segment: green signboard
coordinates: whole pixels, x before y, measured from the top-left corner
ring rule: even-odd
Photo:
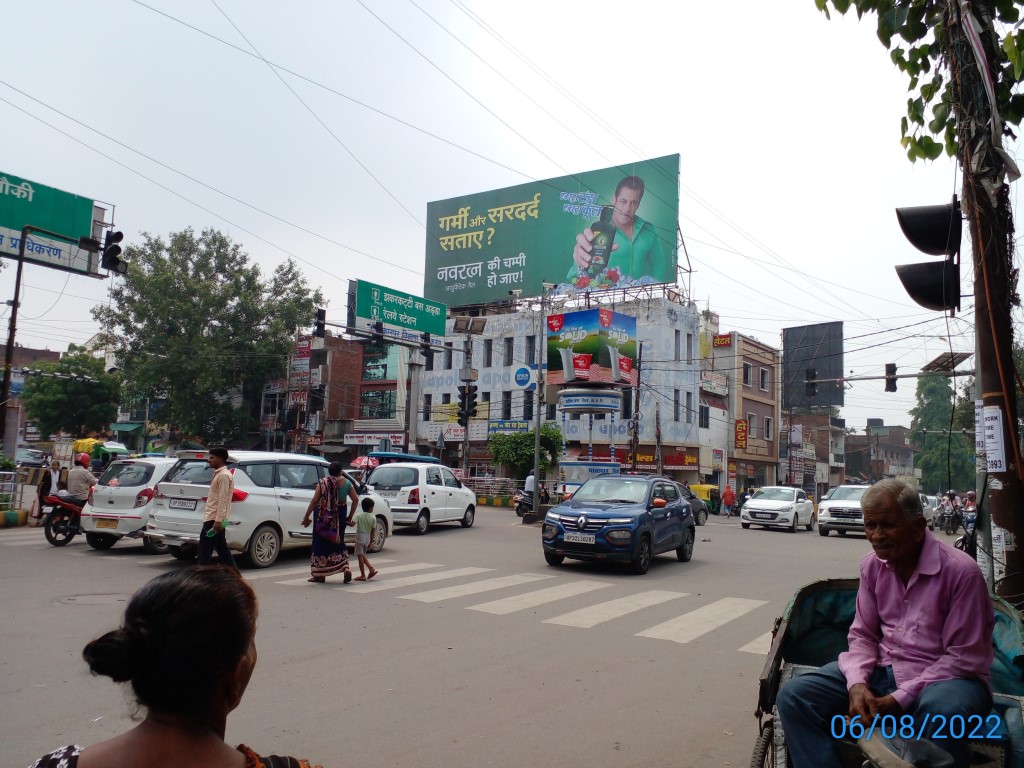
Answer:
[[[365,281],[358,280],[355,289],[354,327],[367,331],[371,323],[382,322],[387,336],[406,341],[419,341],[419,334],[429,333],[433,336],[444,337],[447,314],[447,305]]]
[[[0,173],[0,256],[17,258],[21,244],[21,229],[30,226],[62,234],[76,243],[79,237],[93,237],[94,201],[9,174]],[[52,267],[88,274],[91,270],[90,253],[64,240],[53,239],[37,234],[30,234],[25,243],[24,254],[26,260]]]
[[[545,282],[552,285],[554,293],[568,293],[676,282],[679,154],[665,157],[429,203],[428,207],[424,297],[454,305],[507,301],[511,295],[541,296]]]

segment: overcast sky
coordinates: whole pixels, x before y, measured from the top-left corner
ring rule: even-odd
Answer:
[[[341,0],[284,3],[261,0],[26,0],[4,3],[6,30],[0,88],[0,170],[115,205],[117,226],[130,242],[144,231],[161,235],[188,227],[222,229],[268,270],[290,254],[330,298],[329,321],[343,322],[346,281],[356,277],[421,294],[427,201],[676,153],[681,155],[680,223],[693,271],[686,281],[693,300],[721,315],[721,326],[781,346],[782,327],[835,320],[845,321],[846,369],[856,375],[882,375],[885,362],[911,373],[946,349],[973,350],[973,299],[963,299],[965,315],[950,319],[918,307],[905,295],[892,266],[927,259],[904,240],[892,210],[897,206],[946,203],[961,184],[951,160],[909,164],[898,141],[907,87],[874,34],[874,18],[824,18],[811,0],[707,2],[557,2],[553,0]],[[106,299],[106,282],[28,266],[17,341],[60,351],[98,331],[88,310]],[[861,430],[869,416],[908,425],[915,382],[901,380],[897,394],[885,394],[882,381],[869,381],[847,390],[846,423]],[[0,273],[0,296],[11,298],[14,269]],[[974,291],[969,256],[962,270],[964,293]]]

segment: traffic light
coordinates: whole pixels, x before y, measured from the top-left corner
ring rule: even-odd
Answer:
[[[315,413],[324,410],[326,393],[323,385],[312,387],[309,393],[308,404],[308,409],[310,413]]]
[[[885,392],[897,392],[897,378],[896,380],[897,366],[894,364],[885,364]]]
[[[320,338],[325,338],[326,309],[322,308],[318,308],[316,311],[316,319],[315,323],[314,336]]]
[[[477,396],[478,386],[471,384],[466,385],[459,385],[458,389],[459,395],[458,423],[464,427],[468,427],[469,419],[477,415]]]
[[[815,368],[806,368],[805,397],[810,398],[816,397],[817,391],[817,373]]]
[[[377,322],[370,323],[369,328],[370,332],[373,336],[378,338],[382,338],[383,334],[383,323],[379,321]]]
[[[101,266],[108,271],[123,274],[127,272],[128,268],[127,262],[119,258],[122,252],[122,248],[118,245],[123,239],[123,233],[119,231],[107,231],[105,238],[101,259]]]
[[[911,244],[928,255],[947,257],[941,263],[923,262],[895,266],[897,273],[909,297],[924,308],[938,311],[960,310],[960,271],[959,254],[962,231],[962,218],[958,198],[954,195],[951,204],[943,205],[897,208],[896,213],[902,231]]]
[[[431,334],[426,332],[420,334],[420,348],[425,360],[430,361],[434,353],[434,351],[431,346]]]

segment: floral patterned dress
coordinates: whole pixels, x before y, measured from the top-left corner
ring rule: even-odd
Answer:
[[[307,760],[273,755],[263,757],[244,745],[239,745],[236,749],[246,757],[246,768],[323,768],[318,765],[312,765]],[[28,768],[76,768],[79,756],[84,748],[76,745],[67,745],[56,750],[36,761]]]
[[[320,480],[320,503],[314,511],[311,563],[311,574],[315,579],[350,571],[348,550],[344,540],[344,523],[345,517],[341,515],[342,504],[339,500],[339,485],[337,479],[329,475]],[[339,532],[338,542],[331,541],[318,533],[325,527],[329,530]],[[347,480],[345,486],[345,493],[349,492]]]

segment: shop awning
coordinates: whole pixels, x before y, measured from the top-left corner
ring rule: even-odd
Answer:
[[[132,433],[141,430],[143,426],[143,423],[123,422],[119,422],[110,424],[110,429],[115,432]]]
[[[728,410],[725,398],[715,395],[704,393],[702,393],[700,398],[701,403],[711,408],[722,410]]]

